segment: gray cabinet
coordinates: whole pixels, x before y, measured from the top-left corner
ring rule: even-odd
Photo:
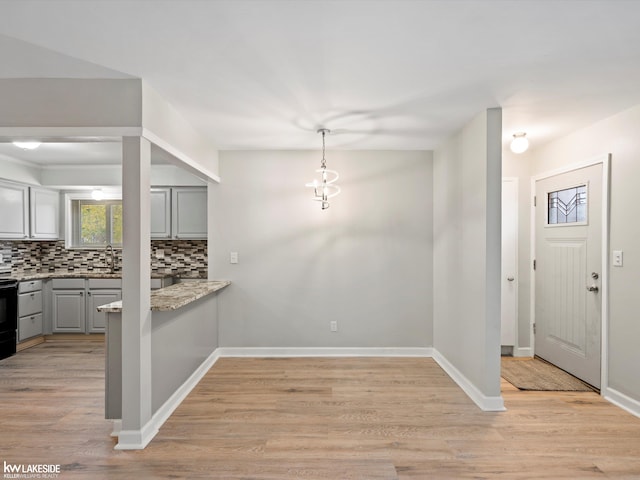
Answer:
[[[106,326],[106,313],[97,311],[97,307],[109,303],[117,301],[122,299],[121,288],[121,279],[88,279],[87,284],[87,301],[86,324],[86,331],[89,333],[104,333]]]
[[[59,210],[60,200],[58,191],[44,189],[37,187],[30,187],[30,237],[34,239],[59,239]]]
[[[85,312],[86,306],[84,289],[80,290],[58,290],[54,289],[52,293],[53,297],[52,300],[52,328],[54,333],[68,332],[73,333],[84,333],[86,329],[85,326]]]
[[[121,299],[121,279],[86,279],[82,278],[66,279],[52,279],[52,329],[53,333],[71,332],[76,333],[101,333],[105,332],[106,318],[105,314],[97,311],[98,306],[113,302]]]
[[[28,186],[6,182],[0,182],[0,215],[0,238],[5,239],[26,239],[29,235],[29,226],[28,222],[29,210],[28,206],[29,198],[29,190]]]
[[[34,281],[20,282],[18,290],[18,342],[21,342],[32,337],[43,334],[43,310],[42,283],[39,279]]]
[[[152,188],[151,193],[150,222],[151,220],[151,239],[171,239],[171,188]]]
[[[8,182],[0,182],[0,239],[35,239],[47,240],[59,238],[59,195],[57,191]]]
[[[182,188],[172,188],[172,236],[176,239],[207,239],[207,187],[184,187]]]

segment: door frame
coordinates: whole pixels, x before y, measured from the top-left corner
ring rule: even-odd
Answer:
[[[523,356],[520,351],[519,344],[519,337],[518,333],[519,329],[519,260],[519,224],[520,186],[520,181],[519,177],[502,177],[502,182],[513,182],[515,189],[515,200],[516,204],[515,211],[515,237],[514,241],[515,263],[514,269],[515,283],[515,301],[514,324],[514,335],[513,356]],[[501,288],[503,279],[501,275]]]
[[[608,349],[609,299],[609,231],[610,175],[611,154],[608,153],[536,175],[531,177],[531,196],[530,203],[531,207],[530,220],[530,298],[530,334],[531,355],[535,355],[535,336],[533,330],[535,322],[535,272],[532,264],[536,254],[536,246],[535,241],[536,235],[535,208],[536,181],[602,163],[602,249],[601,256],[602,260],[601,273],[601,381],[600,392],[603,397],[608,387]]]

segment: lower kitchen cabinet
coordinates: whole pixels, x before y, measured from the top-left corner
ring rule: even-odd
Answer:
[[[72,333],[83,333],[87,330],[85,326],[86,320],[86,313],[85,290],[58,290],[54,289],[52,293],[52,331],[55,333],[61,333],[65,332]]]
[[[106,326],[106,313],[97,311],[97,307],[116,301],[121,300],[121,290],[89,290],[87,293],[87,327],[88,333],[104,333]]]
[[[21,342],[32,337],[43,334],[43,315],[42,282],[39,280],[32,281],[20,282],[18,292],[18,342]]]
[[[94,279],[74,278],[66,279],[52,279],[52,303],[51,307],[52,333],[104,333],[106,325],[106,313],[97,312],[97,306],[121,300],[121,279]]]

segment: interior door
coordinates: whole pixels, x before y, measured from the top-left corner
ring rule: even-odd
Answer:
[[[535,219],[536,232],[535,309],[535,351],[537,355],[596,387],[600,388],[601,348],[601,308],[600,281],[602,258],[602,163],[536,181]]]
[[[501,312],[501,346],[515,346],[517,307],[517,231],[518,186],[517,178],[502,180],[502,249]]]

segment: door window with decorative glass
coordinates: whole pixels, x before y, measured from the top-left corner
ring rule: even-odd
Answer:
[[[587,184],[547,193],[547,225],[586,224],[588,212],[588,197]]]

